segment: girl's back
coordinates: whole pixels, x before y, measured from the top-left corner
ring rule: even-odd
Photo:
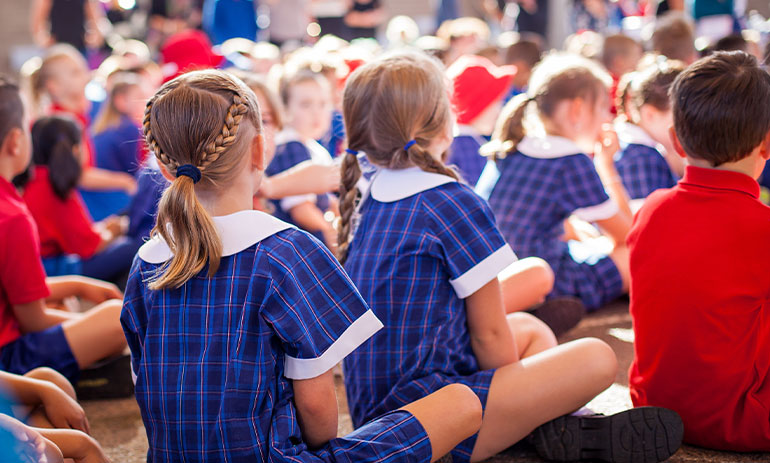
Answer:
[[[323,366],[317,360],[354,321],[367,311],[365,305],[342,272],[334,272],[334,258],[318,241],[288,225],[258,211],[245,211],[213,219],[222,235],[224,251],[217,272],[210,278],[206,267],[177,289],[150,290],[146,285],[172,254],[163,240],[156,237],[142,247],[133,267],[126,292],[122,320],[133,355],[133,368],[137,375],[136,394],[150,442],[148,461],[247,461],[289,458],[305,450],[292,399],[291,379]],[[360,332],[372,332],[365,325]]]
[[[480,369],[467,336],[467,322],[464,300],[469,289],[484,271],[475,266],[483,258],[492,254],[495,260],[514,257],[495,228],[492,212],[469,187],[447,176],[425,172],[416,167],[402,170],[381,169],[372,182],[371,195],[361,206],[362,217],[349,248],[346,270],[385,328],[345,359],[346,386],[354,424],[359,424],[401,404],[404,397],[422,396],[420,391],[434,390],[436,385],[446,383],[446,377],[471,375]]]

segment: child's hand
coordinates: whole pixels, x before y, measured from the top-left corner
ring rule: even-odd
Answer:
[[[611,124],[605,124],[600,135],[595,152],[594,161],[597,167],[605,167],[614,166],[614,156],[620,149],[618,137]]]
[[[91,278],[81,277],[79,280],[78,295],[82,298],[88,300],[97,304],[112,299],[122,299],[123,295],[116,285],[111,283]]]
[[[46,457],[47,450],[48,444],[41,434],[32,428],[15,419],[0,413],[0,429],[4,430],[9,433],[16,441],[14,450],[22,459],[21,461],[25,463],[54,463]]]
[[[52,383],[44,382],[40,389],[39,394],[46,416],[54,427],[62,429],[73,429],[82,431],[90,434],[90,427],[85,413],[83,409],[77,402],[58,387]]]
[[[49,429],[41,429],[40,432],[49,440],[56,444],[63,454],[64,458],[71,458],[77,463],[109,463],[109,460],[96,440],[81,431],[73,430]]]
[[[99,443],[91,437],[78,432],[81,442],[80,452],[76,455],[72,455],[72,457],[76,463],[110,463],[109,459],[105,454]]]

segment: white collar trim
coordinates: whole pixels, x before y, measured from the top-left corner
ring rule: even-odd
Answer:
[[[299,142],[304,144],[301,140],[298,132],[294,129],[290,127],[286,127],[275,135],[275,144],[280,145],[292,142]]]
[[[651,147],[657,149],[658,143],[643,129],[637,125],[626,122],[624,123],[616,124],[616,132],[621,143],[627,144],[636,144]]]
[[[396,170],[390,169],[379,169],[372,181],[370,192],[372,198],[380,202],[394,202],[437,187],[452,182],[456,182],[455,178],[439,174],[426,172],[417,167]]]
[[[281,231],[293,227],[291,225],[263,212],[249,210],[244,210],[229,215],[212,218],[222,239],[223,249],[222,257],[233,255]],[[170,259],[173,255],[168,245],[160,236],[156,235],[143,245],[138,252],[139,257],[146,262],[154,264],[160,264]]]
[[[517,145],[516,150],[529,157],[543,159],[552,159],[564,157],[577,154],[582,154],[583,150],[571,140],[558,136],[548,135],[544,137],[531,137],[525,136]]]

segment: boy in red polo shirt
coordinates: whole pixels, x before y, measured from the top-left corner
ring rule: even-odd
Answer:
[[[770,451],[770,268],[770,209],[760,202],[757,179],[770,155],[770,77],[752,56],[742,52],[716,53],[695,63],[678,76],[671,91],[675,124],[670,134],[676,151],[688,160],[685,175],[675,188],[653,192],[637,215],[629,238],[631,280],[630,297],[635,336],[635,354],[629,377],[632,400],[636,406],[649,405],[667,407],[679,413],[685,425],[685,441],[699,446],[738,451]]]
[[[108,356],[120,353],[126,346],[119,320],[122,303],[120,292],[112,285],[83,277],[65,277],[46,279],[41,260],[36,226],[23,201],[11,183],[13,177],[25,170],[30,161],[31,145],[28,120],[18,87],[0,76],[0,370],[18,374],[23,374],[37,367],[45,366],[53,368],[73,380],[80,370]],[[77,296],[100,304],[83,314],[47,308],[46,302],[65,299],[71,296]]]

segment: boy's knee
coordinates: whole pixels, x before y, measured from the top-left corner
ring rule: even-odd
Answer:
[[[591,360],[585,366],[590,370],[590,374],[607,387],[614,383],[619,368],[616,354],[610,346],[602,340],[595,338],[585,338],[575,341],[581,343],[581,350],[584,358]]]

